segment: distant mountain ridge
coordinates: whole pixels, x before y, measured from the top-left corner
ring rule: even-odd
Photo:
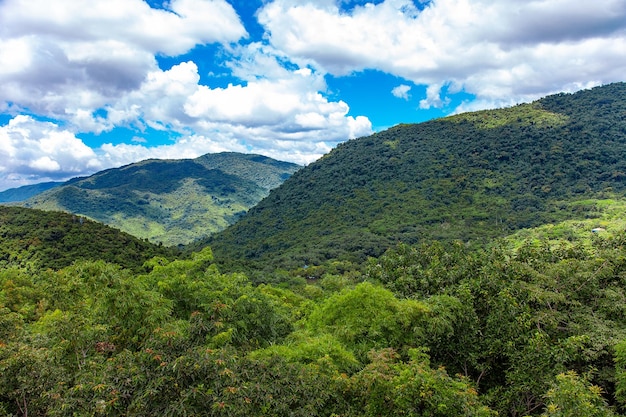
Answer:
[[[206,154],[195,159],[169,160],[150,159],[118,168],[109,169],[87,177],[73,179],[53,189],[40,193],[20,204],[26,207],[47,210],[58,210],[85,216],[141,238],[171,246],[189,243],[225,228],[301,167],[299,165],[275,160],[261,155],[233,153]]]
[[[7,203],[18,202],[26,200],[40,193],[63,184],[63,182],[45,182],[41,183],[13,188],[0,192],[0,203]]]
[[[293,268],[339,258],[361,261],[368,256],[376,256],[399,242],[411,244],[429,240],[461,240],[471,244],[506,235],[516,230],[578,217],[593,216],[593,208],[574,201],[624,195],[626,188],[626,83],[616,83],[572,94],[559,94],[509,108],[466,113],[418,124],[400,125],[374,135],[345,142],[317,161],[299,171],[252,209],[240,221],[198,245],[211,245],[217,260],[238,266],[244,262],[268,263]]]

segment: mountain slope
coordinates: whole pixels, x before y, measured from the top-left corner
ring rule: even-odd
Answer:
[[[518,229],[584,216],[584,206],[569,204],[574,200],[624,193],[626,182],[626,83],[619,83],[571,94],[560,94],[510,108],[469,113],[413,125],[400,125],[380,133],[346,142],[319,160],[298,172],[251,210],[239,222],[204,242],[212,247],[218,260],[273,262],[290,268],[337,258],[362,259],[367,256],[376,255],[400,241],[408,243],[434,239],[474,242],[505,235]]]
[[[5,203],[18,202],[23,201],[43,192],[63,184],[62,182],[46,182],[42,183],[13,188],[0,192],[0,203]]]
[[[15,266],[59,269],[70,265],[78,260],[103,260],[116,263],[128,269],[139,270],[145,262],[155,256],[174,258],[179,253],[170,248],[155,245],[99,223],[68,213],[44,211],[18,207],[0,207],[0,268]]]
[[[249,155],[234,153],[207,154],[196,159],[178,160],[148,160],[118,168],[106,170],[85,178],[74,179],[61,186],[38,195],[25,202],[23,206],[48,210],[59,210],[83,215],[141,238],[167,245],[186,244],[220,230],[228,226],[299,168],[298,165],[277,161],[258,155]]]

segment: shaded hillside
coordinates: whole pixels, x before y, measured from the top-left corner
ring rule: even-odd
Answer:
[[[155,245],[96,222],[68,213],[45,211],[16,207],[0,207],[0,268],[13,267],[25,267],[61,269],[79,260],[103,260],[116,263],[126,268],[140,270],[144,262],[156,256],[164,256],[170,258],[177,256],[178,252],[170,248]]]
[[[432,239],[478,242],[523,228],[584,216],[585,205],[569,205],[570,201],[613,194],[623,194],[626,182],[626,83],[619,83],[571,94],[560,94],[510,108],[468,113],[414,125],[400,125],[380,133],[346,142],[316,162],[302,169],[262,201],[237,223],[208,241],[220,261],[240,263],[244,260],[276,263],[290,267],[319,263],[332,258],[362,259],[380,254],[387,248],[401,241],[409,244]]]
[[[42,183],[13,188],[0,192],[0,203],[20,202],[30,198],[40,193],[63,184],[64,183],[58,182],[46,182]]]
[[[223,229],[233,222],[298,169],[298,165],[273,160],[263,156],[232,153],[207,154],[196,159],[176,160],[148,160],[118,168],[106,170],[85,178],[80,178],[69,181],[62,186],[38,195],[23,204],[28,207],[50,210],[60,210],[83,215],[119,229],[138,237],[170,246],[188,243]]]

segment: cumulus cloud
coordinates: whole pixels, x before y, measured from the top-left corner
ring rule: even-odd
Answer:
[[[426,98],[420,101],[420,108],[423,109],[436,108],[440,108],[448,104],[450,100],[447,98],[442,100],[441,93],[442,85],[436,83],[428,86],[426,90]]]
[[[174,0],[164,3],[167,9],[152,9],[142,0],[95,0],[91,2],[28,0],[6,0],[0,3],[0,109],[11,114],[28,113],[59,122],[48,124],[29,118],[15,117],[2,133],[14,135],[19,125],[21,155],[13,163],[1,164],[5,180],[10,175],[18,182],[35,176],[60,178],[152,157],[195,157],[204,153],[225,150],[259,153],[300,163],[312,162],[344,139],[370,134],[373,130],[367,117],[348,116],[349,108],[345,102],[328,100],[324,94],[326,87],[323,73],[291,61],[285,54],[259,42],[237,45],[237,41],[247,38],[248,34],[231,5],[224,0]],[[181,55],[198,45],[221,43],[225,69],[236,83],[220,87],[201,84],[198,66],[194,61],[177,62],[169,68],[159,68],[156,55]],[[131,140],[131,144],[107,144],[91,150],[77,138],[76,134],[110,132],[118,126],[136,130],[138,139],[149,129],[176,132],[176,141],[156,148],[148,141]],[[91,151],[90,162],[63,154],[46,154],[42,142],[55,135],[62,135],[75,145]]]
[[[225,0],[171,0],[168,10],[150,8],[143,0],[97,0],[86,2],[77,2],[73,0],[6,0],[0,3],[0,102],[11,103],[35,113],[70,120],[83,130],[95,128],[85,125],[84,111],[91,112],[116,100],[139,87],[148,73],[158,69],[155,54],[176,55],[184,53],[197,45],[217,42],[230,43],[245,37],[247,33],[234,10]]]
[[[221,149],[255,152],[300,163],[308,163],[318,158],[338,143],[347,139],[372,134],[371,122],[364,116],[348,116],[349,108],[344,101],[331,101],[319,92],[326,88],[323,76],[307,68],[286,69],[277,62],[278,57],[266,52],[259,52],[242,61],[234,69],[245,82],[214,88],[199,84],[198,66],[190,61],[179,64],[166,71],[155,71],[149,74],[143,84],[134,92],[129,94],[113,106],[107,107],[107,117],[101,120],[103,125],[140,124],[139,128],[146,127],[162,130],[174,130],[178,132],[191,143],[207,152],[216,148],[216,143],[222,143]],[[268,69],[255,73],[250,69],[256,66]],[[250,45],[247,49],[257,49],[259,45]],[[202,140],[207,142],[206,147],[200,144]],[[262,61],[256,64],[255,59]]]
[[[70,55],[94,54],[81,46],[88,46],[91,42],[99,40],[112,40],[154,53],[162,53],[173,56],[184,53],[198,44],[217,42],[226,43],[238,40],[247,34],[238,16],[230,4],[223,0],[172,0],[167,3],[168,9],[153,9],[143,0],[95,0],[88,2],[77,2],[73,0],[56,0],[52,2],[44,0],[5,0],[0,7],[0,17],[3,22],[2,36],[14,38],[37,36],[59,41]]]
[[[389,0],[357,6],[347,13],[334,2],[276,0],[266,4],[259,14],[259,21],[266,27],[271,45],[285,54],[335,75],[342,75],[365,69],[376,69],[399,76],[420,85],[433,86],[421,104],[423,108],[440,105],[443,99],[436,94],[444,84],[452,91],[462,89],[482,100],[494,102],[523,101],[593,81],[597,84],[622,80],[626,67],[626,3],[622,0],[599,0],[593,3],[574,0],[538,0],[521,2],[516,0],[433,0],[420,11],[411,0]]]
[[[411,90],[411,86],[403,84],[400,85],[395,87],[394,87],[391,92],[393,96],[406,100],[410,99],[409,98],[409,91]]]
[[[113,104],[107,105],[99,115],[84,114],[83,126],[94,126],[94,131],[102,131],[117,126],[127,126],[142,130],[153,129],[178,132],[179,137],[169,145],[153,146],[135,137],[132,144],[105,144],[93,150],[87,146],[71,132],[54,123],[37,121],[28,116],[17,116],[6,126],[0,128],[0,138],[10,138],[0,148],[1,159],[14,161],[3,166],[4,174],[0,170],[0,186],[6,188],[27,183],[31,179],[62,179],[92,173],[97,170],[126,164],[150,158],[194,158],[206,153],[229,151],[258,153],[278,159],[307,164],[327,153],[338,143],[347,139],[372,133],[371,121],[363,116],[348,116],[349,106],[341,101],[331,102],[317,90],[325,88],[325,82],[321,75],[307,68],[283,69],[276,61],[271,65],[282,68],[262,78],[252,76],[247,83],[213,88],[199,84],[198,66],[190,61],[175,65],[167,71],[155,70],[149,73],[137,89],[125,95]],[[259,55],[266,62],[262,65],[270,65],[268,56]],[[13,173],[10,181],[7,173]]]
[[[292,137],[294,132],[299,133],[322,129],[344,123],[344,117],[348,112],[348,105],[343,102],[330,102],[319,93],[316,88],[310,88],[320,82],[320,78],[309,70],[295,70],[277,79],[261,79],[249,82],[245,85],[230,85],[225,88],[212,89],[205,86],[199,86],[196,92],[189,97],[184,107],[188,115],[210,122],[240,125],[252,128],[267,127],[284,138]]]
[[[13,118],[6,126],[0,126],[0,181],[0,187],[7,188],[28,184],[32,179],[45,180],[61,180],[95,171],[103,168],[102,162],[98,158],[95,152],[73,134],[54,123],[38,121],[29,116],[20,115]]]

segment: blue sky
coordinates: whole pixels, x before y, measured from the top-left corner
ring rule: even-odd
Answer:
[[[301,164],[309,164],[345,140],[367,135],[400,123],[419,122],[459,112],[507,106],[563,91],[570,92],[625,79],[626,63],[626,1],[520,0],[185,0],[0,0],[0,190],[43,181],[62,180],[149,158],[191,158],[210,152],[231,151],[256,153]]]

